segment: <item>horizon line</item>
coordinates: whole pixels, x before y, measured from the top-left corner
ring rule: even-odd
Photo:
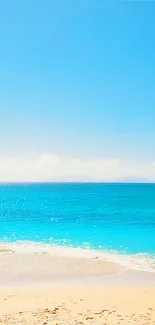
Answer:
[[[0,181],[0,185],[15,184],[155,184],[155,181],[151,181],[147,180],[148,181]]]

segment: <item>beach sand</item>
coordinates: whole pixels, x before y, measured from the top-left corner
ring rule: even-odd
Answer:
[[[128,324],[132,325],[136,324],[151,325],[155,324],[155,288],[126,288],[108,287],[93,285],[62,285],[54,284],[52,285],[26,287],[15,287],[9,288],[3,287],[0,291],[0,322],[3,324],[32,324],[41,325],[49,324],[54,325],[62,324],[66,325],[79,324],[113,325],[120,324],[124,325]]]
[[[1,249],[0,258],[0,323],[9,325],[14,324],[58,325],[62,324],[66,325],[79,324],[113,325],[120,324],[124,325],[128,324],[132,325],[136,324],[151,325],[155,324],[155,273],[141,272],[126,269],[118,264],[96,258],[83,258],[65,257],[43,253],[23,254]],[[137,279],[141,279],[140,283]]]

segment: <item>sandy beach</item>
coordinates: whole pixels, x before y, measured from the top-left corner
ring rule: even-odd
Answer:
[[[66,325],[79,324],[113,325],[120,324],[124,325],[128,324],[133,325],[138,323],[142,325],[155,324],[155,273],[133,271],[118,264],[97,258],[78,258],[61,256],[42,253],[25,254],[16,252],[1,248],[0,257],[0,323],[9,325],[14,324],[33,324],[40,325],[51,324],[55,325],[66,324]]]
[[[4,287],[0,289],[0,322],[3,324],[21,324],[26,325],[30,324],[43,325],[47,324],[56,325],[64,324],[65,325],[80,324],[113,325],[120,324],[124,325],[128,324],[132,325],[137,324],[146,325],[150,324],[151,325],[155,324],[155,288],[134,288],[108,287],[93,285],[60,285],[56,284],[54,285],[35,286],[27,287],[23,286],[4,288]]]

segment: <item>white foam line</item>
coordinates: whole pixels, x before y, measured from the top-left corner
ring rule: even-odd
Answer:
[[[137,254],[133,255],[121,254],[117,252],[113,251],[107,251],[95,250],[87,248],[77,248],[60,246],[51,244],[39,243],[23,241],[16,241],[18,242],[8,243],[0,242],[0,251],[5,250],[9,252],[14,251],[15,253],[28,254],[40,253],[44,253],[66,257],[81,258],[96,258],[103,259],[107,261],[119,264],[128,268],[129,269],[144,271],[151,272],[155,272],[155,257],[144,254]]]

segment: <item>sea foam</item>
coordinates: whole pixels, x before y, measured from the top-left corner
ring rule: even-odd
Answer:
[[[26,241],[19,241],[15,242],[0,242],[0,253],[6,253],[29,254],[47,254],[56,255],[68,258],[81,258],[98,259],[102,259],[106,261],[115,263],[119,264],[127,269],[137,270],[141,271],[150,272],[155,272],[155,256],[141,253],[137,254],[120,254],[119,252],[111,250],[98,250],[87,248],[73,247],[61,246],[53,244],[38,243],[34,242]]]

